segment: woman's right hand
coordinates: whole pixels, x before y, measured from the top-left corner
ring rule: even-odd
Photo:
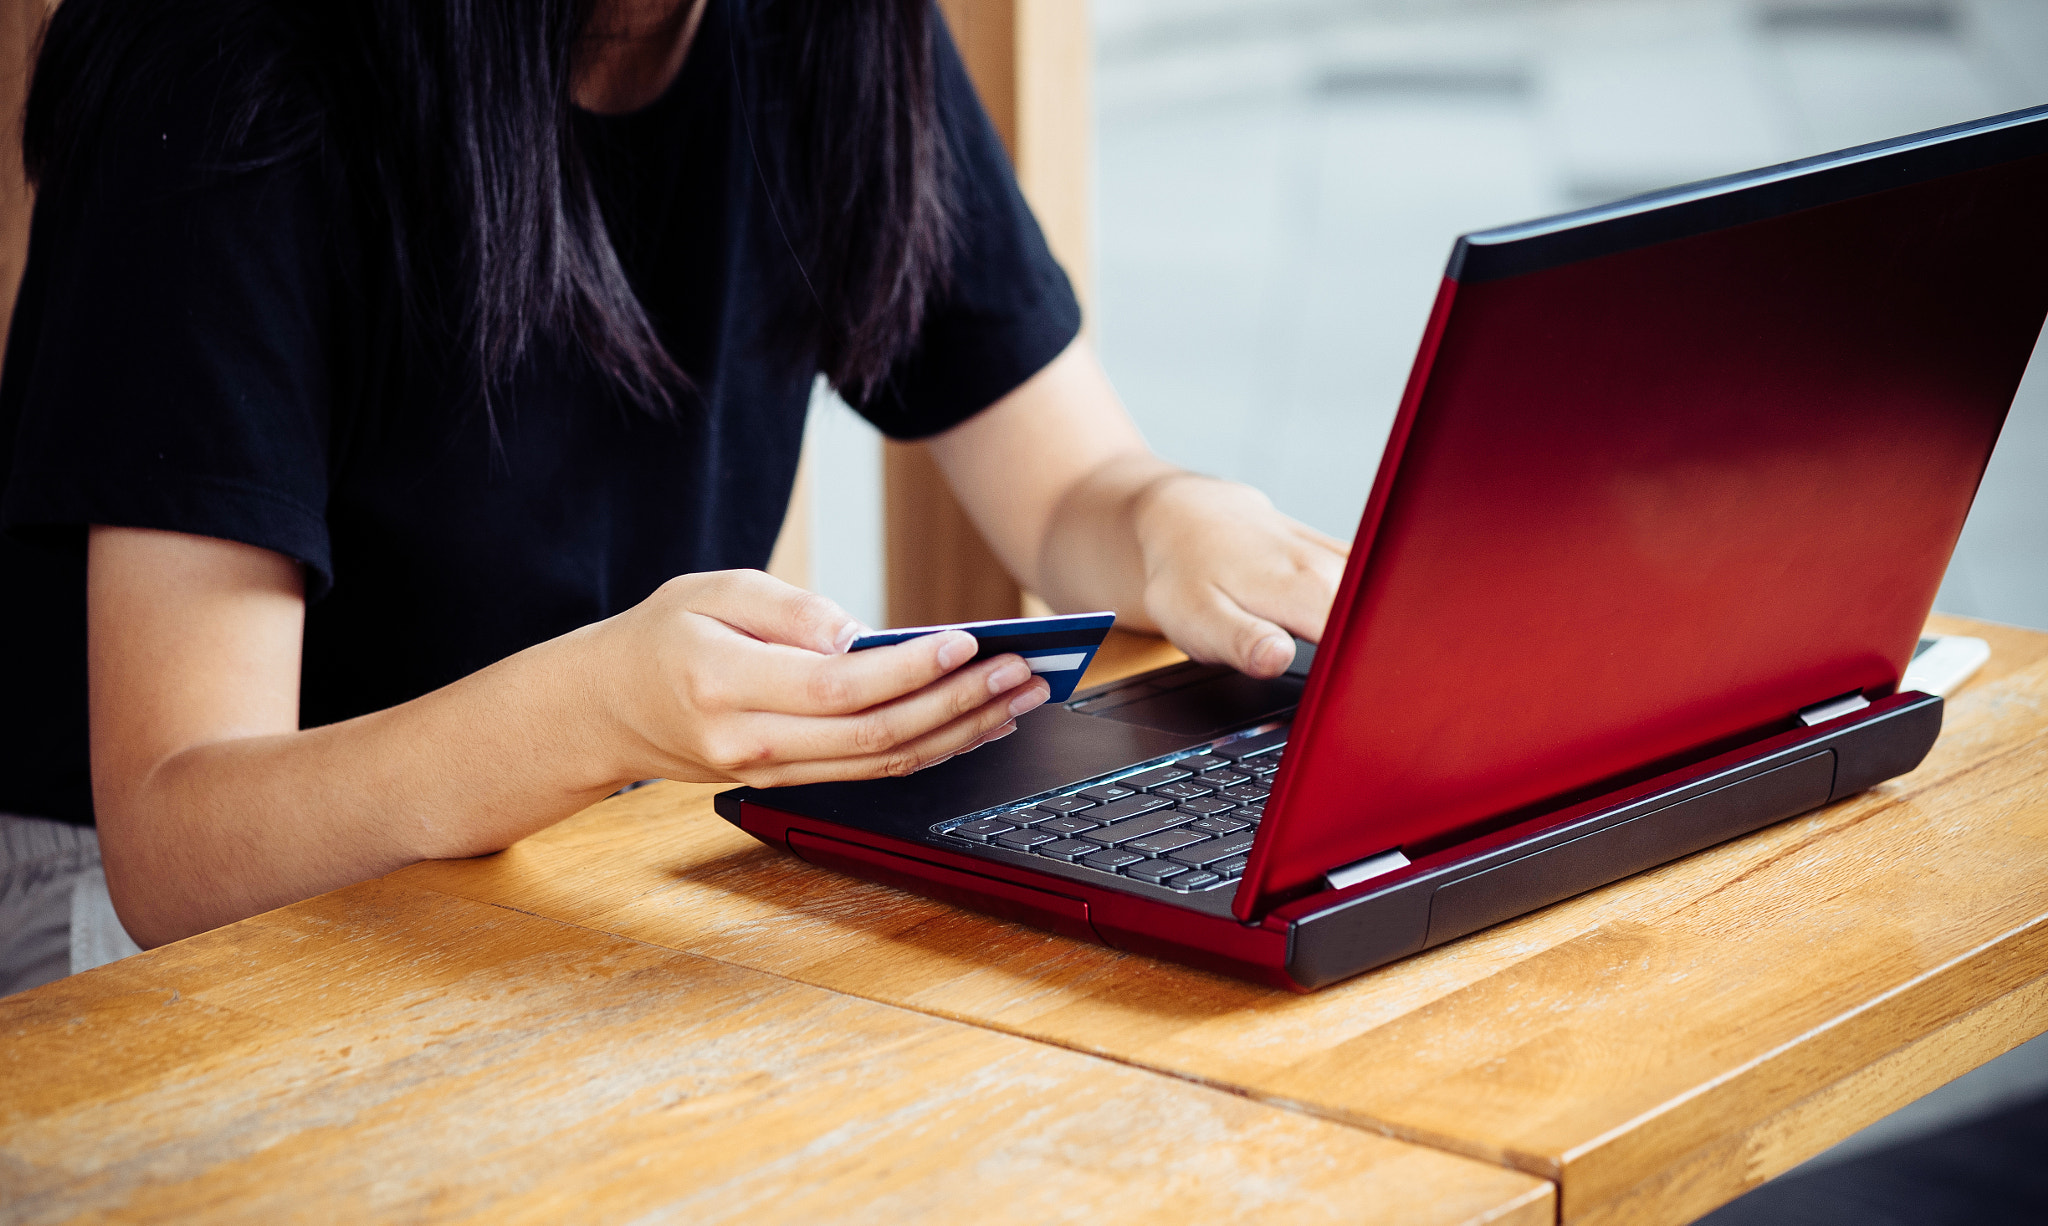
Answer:
[[[949,631],[857,653],[845,649],[862,627],[832,601],[752,570],[683,575],[666,583],[643,603],[584,631],[605,660],[595,673],[613,682],[608,707],[622,734],[622,776],[769,786],[905,775],[1013,732],[1015,718],[1045,702],[1050,688],[1015,654],[971,663],[977,640],[963,631]]]
[[[496,852],[644,777],[774,784],[907,773],[999,735],[1048,692],[1015,655],[970,664],[972,637],[954,632],[848,655],[853,620],[830,602],[751,571],[683,576],[623,614],[533,646],[411,701],[317,727],[299,727],[304,604],[298,564],[269,550],[181,533],[95,526],[89,535],[87,581],[92,773],[95,807],[109,889],[125,927],[149,947],[425,860]]]

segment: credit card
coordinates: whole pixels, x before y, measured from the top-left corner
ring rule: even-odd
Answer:
[[[1049,702],[1064,702],[1073,692],[1116,618],[1112,611],[1082,614],[996,620],[887,630],[859,637],[847,648],[850,652],[894,644],[946,630],[963,630],[974,636],[978,644],[975,661],[1010,652],[1022,656],[1033,672],[1045,677],[1051,688]]]

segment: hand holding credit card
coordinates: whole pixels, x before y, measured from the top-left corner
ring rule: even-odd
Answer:
[[[847,649],[852,652],[899,643],[925,635],[951,630],[966,631],[978,641],[974,661],[1011,653],[1021,656],[1033,672],[1045,678],[1051,688],[1048,702],[1063,702],[1071,695],[1115,620],[1113,611],[998,620],[886,630],[860,636]]]

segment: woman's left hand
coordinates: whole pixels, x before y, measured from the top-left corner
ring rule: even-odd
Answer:
[[[1345,545],[1279,513],[1265,496],[1248,486],[1186,472],[1149,451],[1085,343],[1079,342],[1003,400],[930,442],[933,454],[979,531],[1019,581],[1061,610],[1115,608],[1123,628],[1160,631],[1199,661],[1227,664],[1261,678],[1281,674],[1294,657],[1290,635],[1319,642],[1349,552]]]
[[[1263,493],[1241,484],[1174,469],[1151,479],[1132,500],[1131,523],[1143,555],[1143,607],[1152,624],[1195,660],[1230,665],[1254,677],[1277,677],[1294,660],[1294,637],[1314,642],[1321,638],[1348,555],[1348,546],[1278,512]]]

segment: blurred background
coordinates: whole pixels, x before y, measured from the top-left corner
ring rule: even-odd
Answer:
[[[1342,539],[1353,532],[1451,243],[1458,234],[2048,101],[2048,0],[1094,0],[1097,62],[1095,336],[1106,365],[1154,446],[1176,462],[1260,486],[1286,511]],[[2048,363],[2037,362],[2022,390],[1939,598],[1944,611],[2048,629]],[[842,408],[816,413],[819,449],[813,583],[870,619],[881,617],[879,494],[869,432]]]

